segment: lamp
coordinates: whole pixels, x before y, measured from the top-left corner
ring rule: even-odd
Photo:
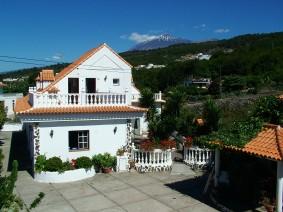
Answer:
[[[51,128],[50,133],[50,137],[53,138],[54,132]]]
[[[115,126],[114,130],[114,134],[116,134],[117,130],[117,126]]]
[[[107,75],[105,75],[104,80],[105,82],[107,79]]]

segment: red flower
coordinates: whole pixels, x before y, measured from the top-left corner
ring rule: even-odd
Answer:
[[[145,151],[149,151],[153,150],[155,146],[154,142],[148,139],[143,141],[140,143],[140,149],[144,150]]]
[[[160,145],[162,149],[169,149],[176,148],[176,141],[172,140],[162,140],[161,142],[160,140]]]
[[[184,146],[187,147],[191,147],[193,144],[193,138],[191,136],[187,136],[185,139]]]
[[[71,160],[71,164],[75,169],[77,165],[77,161],[74,159]]]

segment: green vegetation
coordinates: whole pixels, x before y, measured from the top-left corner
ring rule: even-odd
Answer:
[[[136,85],[140,90],[147,87],[154,92],[161,91],[165,92],[172,87],[182,84],[184,80],[193,76],[194,78],[203,77],[207,77],[212,79],[213,83],[208,91],[194,89],[186,92],[190,95],[197,96],[201,96],[209,94],[214,95],[218,95],[220,90],[220,84],[222,84],[222,92],[226,93],[238,91],[255,93],[259,90],[265,87],[282,89],[283,85],[283,32],[259,34],[244,35],[225,40],[176,45],[165,48],[145,51],[127,52],[119,54],[133,65],[146,64],[150,63],[159,64],[165,64],[166,68],[156,69],[133,70],[133,78]],[[11,77],[12,78],[23,78],[15,83],[9,83],[3,92],[27,92],[28,86],[34,84],[34,80],[42,68],[47,69],[52,69],[56,72],[61,70],[69,64],[63,63],[45,67],[26,69],[5,73],[0,75],[0,79]],[[200,53],[200,52],[214,55],[208,61],[204,60],[186,60],[180,61],[180,59],[186,55]]]
[[[90,169],[93,165],[92,161],[89,157],[83,156],[76,159],[76,164],[78,168]]]
[[[0,130],[1,130],[6,120],[6,114],[4,106],[4,102],[0,102]]]
[[[116,164],[116,158],[115,156],[111,156],[109,153],[106,153],[102,154],[98,154],[93,156],[92,160],[94,164],[96,167],[105,168],[111,168],[115,166]]]

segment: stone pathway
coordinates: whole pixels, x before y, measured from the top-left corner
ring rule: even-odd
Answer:
[[[87,211],[125,211],[134,212],[143,211],[147,212],[186,211],[216,211],[215,209],[205,204],[203,200],[193,194],[190,197],[190,191],[195,190],[194,178],[183,175],[176,175],[172,176],[169,172],[159,172],[142,174],[136,173],[124,173],[98,174],[92,178],[76,182],[55,184],[47,184],[34,182],[31,176],[25,171],[20,171],[16,187],[16,191],[28,206],[39,192],[44,192],[45,196],[43,200],[40,204],[34,211],[69,211],[78,211],[82,212]]]

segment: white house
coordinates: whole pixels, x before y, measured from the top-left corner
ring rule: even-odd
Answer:
[[[21,93],[4,93],[0,94],[0,102],[3,102],[7,117],[9,118],[13,118],[14,116],[14,111],[15,103],[17,98],[20,98],[24,95]]]
[[[98,153],[108,152],[112,154],[116,154],[117,149],[128,144],[131,140],[131,136],[133,123],[139,128],[134,131],[140,134],[147,132],[147,125],[145,118],[146,109],[137,106],[137,102],[140,95],[139,90],[133,85],[131,70],[132,66],[105,44],[102,45],[87,52],[74,62],[57,74],[55,76],[52,70],[43,70],[36,79],[36,87],[31,87],[27,96],[17,100],[15,110],[17,114],[26,127],[28,134],[29,147],[32,159],[36,158],[39,154],[44,154],[48,157],[59,156],[62,160],[73,159],[82,156],[86,156],[91,157]],[[157,101],[161,102],[161,93],[155,95]]]

